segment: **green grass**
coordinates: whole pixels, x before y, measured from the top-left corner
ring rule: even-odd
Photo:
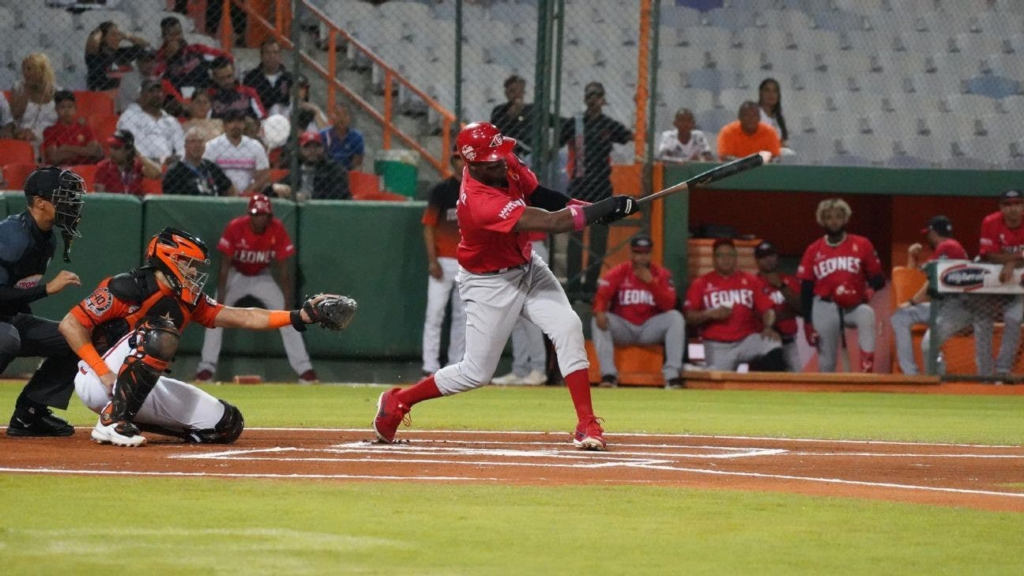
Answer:
[[[1018,574],[1024,559],[1022,515],[958,509],[776,494],[633,487],[561,487],[557,488],[432,485],[172,479],[119,479],[0,476],[0,493],[19,495],[0,502],[0,558],[7,574],[107,574],[126,566],[149,575],[174,573],[211,574],[829,574]]]
[[[211,479],[58,477],[0,474],[0,567],[9,574],[105,574],[128,571],[148,574],[671,574],[1018,574],[1024,562],[1024,515],[853,499],[717,490],[632,486],[558,487]],[[595,405],[611,432],[639,431],[787,437],[847,438],[1024,445],[1024,397],[645,390],[594,390]],[[210,386],[206,390],[241,407],[250,426],[368,427],[381,386]],[[416,406],[414,429],[505,429],[569,431],[575,420],[565,388],[512,389],[489,388]],[[67,416],[78,425],[92,425],[95,417],[74,398]],[[0,384],[0,406],[12,406],[21,385]],[[111,449],[111,458],[131,459],[131,451]],[[0,455],[8,441],[0,436]]]
[[[859,393],[811,393],[637,389],[622,388],[613,390],[597,389],[593,391],[595,409],[605,420],[609,433],[632,431],[843,439],[878,439],[931,442],[960,442],[1024,445],[1024,396],[962,396]],[[419,404],[412,414],[415,429],[461,429],[570,431],[576,420],[566,388],[489,388]],[[248,426],[368,427],[375,411],[376,398],[384,388],[377,386],[312,386],[277,385],[243,386],[206,386],[208,391],[241,407]],[[91,425],[96,417],[73,396],[68,416],[77,425]],[[0,383],[0,406],[11,406],[21,386]]]

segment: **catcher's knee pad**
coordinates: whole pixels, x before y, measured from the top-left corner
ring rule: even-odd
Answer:
[[[223,400],[219,400],[224,406],[224,413],[221,419],[213,429],[197,430],[190,433],[191,439],[198,443],[206,443],[229,444],[234,442],[241,434],[244,428],[244,419],[242,414],[238,408]]]
[[[166,371],[177,349],[179,337],[177,329],[170,320],[159,317],[146,317],[136,327],[129,341],[134,350],[124,360],[116,381],[112,400],[113,406],[109,417],[114,421],[132,421],[148,395],[156,385],[160,376]]]

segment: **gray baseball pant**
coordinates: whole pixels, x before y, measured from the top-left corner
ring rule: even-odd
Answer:
[[[820,338],[818,347],[820,372],[834,372],[838,355],[838,347],[840,342],[839,309],[835,303],[823,300],[816,296],[813,301],[812,316],[812,323]],[[844,310],[845,327],[853,327],[857,329],[859,347],[862,352],[874,353],[875,348],[876,332],[874,310],[867,304],[861,304],[852,309]]]
[[[975,316],[974,324],[977,368],[981,376],[993,376],[992,338],[994,325],[993,310],[1001,307],[1004,327],[998,356],[995,361],[994,372],[999,375],[1011,373],[1015,363],[1021,330],[1021,324],[1024,319],[1024,296],[1003,296],[985,295],[974,297],[973,306],[984,306],[985,310]]]
[[[511,335],[513,360],[512,367],[513,373],[520,377],[524,377],[533,371],[544,373],[546,369],[546,349],[544,343],[543,332],[534,324],[521,316],[516,322]],[[533,252],[546,262],[549,258],[549,253],[546,242],[542,240],[536,240],[531,243]]]
[[[926,302],[897,309],[891,318],[891,325],[893,329],[897,352],[898,361],[902,372],[907,375],[918,375],[919,371],[914,354],[912,335],[912,327],[917,324],[929,324],[931,303]],[[927,334],[921,342],[926,364],[928,356],[930,334]]]
[[[678,310],[670,310],[652,317],[639,326],[615,314],[607,313],[608,330],[598,328],[596,319],[591,320],[591,333],[596,353],[598,357],[602,375],[618,375],[614,353],[616,345],[639,344],[648,345],[664,343],[665,357],[662,372],[666,381],[680,377],[682,367],[685,342],[685,320]]]
[[[759,333],[749,335],[743,339],[735,342],[704,341],[705,364],[711,369],[725,371],[735,371],[742,364],[754,361],[781,347],[781,342],[765,338]]]
[[[231,267],[228,274],[223,303],[228,306],[232,306],[246,296],[251,296],[259,300],[270,310],[280,310],[284,308],[284,295],[267,267],[257,275],[245,276]],[[298,375],[313,368],[301,335],[293,326],[287,326],[279,329],[287,357],[292,368]],[[207,370],[215,372],[221,350],[223,334],[223,328],[213,328],[206,331],[201,357],[197,370]]]

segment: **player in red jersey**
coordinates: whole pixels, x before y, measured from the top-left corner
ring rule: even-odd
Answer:
[[[555,233],[578,231],[591,224],[607,224],[635,213],[640,208],[632,198],[617,195],[592,204],[574,201],[562,193],[539,186],[536,176],[512,152],[517,141],[505,137],[490,123],[474,123],[463,128],[456,139],[457,150],[466,162],[457,209],[461,238],[456,255],[460,265],[459,290],[467,309],[466,351],[462,362],[445,367],[407,389],[393,388],[381,394],[373,427],[378,440],[384,443],[394,442],[396,431],[415,403],[475,389],[489,383],[515,323],[521,315],[535,324],[553,341],[561,370],[576,409],[578,420],[573,440],[578,449],[605,450],[604,432],[592,408],[582,325],[555,276],[540,257],[532,252],[529,233],[537,231]]]
[[[758,269],[757,278],[762,281],[761,291],[772,300],[776,316],[774,328],[781,338],[786,370],[790,372],[800,372],[802,368],[796,342],[798,330],[797,317],[800,312],[800,284],[796,277],[778,270],[778,253],[776,248],[771,242],[765,241],[755,247],[754,254]]]
[[[900,303],[891,318],[897,352],[898,361],[902,372],[908,375],[915,375],[919,373],[914,354],[912,336],[912,327],[916,324],[928,324],[931,313],[931,305],[928,294],[928,285],[926,282],[908,301]],[[968,256],[961,244],[952,237],[952,224],[948,218],[940,214],[931,218],[922,233],[926,235],[926,240],[933,252],[925,263],[940,259],[967,260]],[[960,304],[964,297],[960,295],[950,295],[943,303],[938,321],[940,342],[944,342],[952,335],[967,327],[972,319],[967,309]],[[907,268],[920,269],[924,264],[919,260],[924,247],[919,243],[915,243],[908,248]],[[930,349],[930,333],[926,332],[922,342],[922,348],[926,359]]]
[[[848,204],[840,199],[828,199],[819,203],[816,214],[818,224],[825,229],[826,235],[811,244],[805,252],[796,275],[802,281],[801,300],[805,322],[805,336],[809,345],[817,347],[819,354],[819,370],[834,373],[841,330],[846,326],[857,328],[861,357],[861,372],[872,372],[874,365],[875,333],[875,313],[868,303],[868,288],[879,290],[884,286],[885,280],[879,258],[871,242],[865,237],[845,232],[852,211]]]
[[[631,260],[617,265],[598,281],[598,288],[593,305],[594,315],[591,326],[591,333],[601,369],[602,386],[615,387],[617,380],[614,351],[617,344],[665,344],[665,357],[663,372],[667,389],[683,388],[681,373],[685,341],[685,322],[681,313],[676,309],[676,291],[669,270],[651,262],[652,241],[648,235],[638,235],[631,240]]]
[[[1012,188],[1001,195],[998,211],[986,216],[982,223],[979,254],[982,261],[1003,265],[998,278],[1001,283],[1010,282],[1016,268],[1024,266],[1024,194]],[[984,295],[988,307],[998,306],[1002,311],[1004,330],[994,368],[996,377],[1001,377],[1010,373],[1015,363],[1020,336],[1021,324],[1024,319],[1024,297]],[[974,323],[977,367],[981,376],[993,376],[992,342],[993,320],[991,315],[980,315]]]
[[[750,363],[752,369],[767,371],[783,371],[785,366],[780,337],[772,327],[775,323],[774,303],[761,289],[761,281],[752,274],[736,269],[737,251],[731,239],[717,239],[713,247],[714,269],[694,280],[688,289],[684,309],[686,321],[690,326],[699,326],[704,346],[706,364],[710,369],[735,371],[741,363]]]
[[[202,271],[208,264],[207,248],[202,240],[183,231],[167,227],[152,239],[147,249],[147,265],[103,280],[92,294],[70,311],[58,328],[81,359],[75,382],[76,391],[86,406],[101,415],[90,436],[98,443],[129,447],[140,446],[147,442],[140,429],[175,436],[196,443],[232,443],[241,434],[245,422],[239,409],[187,383],[164,376],[176,352],[180,333],[192,320],[204,326],[268,330],[290,325],[301,331],[313,321],[306,310],[280,311],[226,307],[201,293],[208,274]]]
[[[274,216],[270,198],[262,194],[254,194],[249,199],[247,214],[233,219],[227,225],[217,245],[217,250],[223,254],[217,280],[217,298],[226,305],[232,306],[248,296],[258,299],[267,309],[285,309],[290,307],[293,299],[293,287],[289,261],[297,252],[282,222]],[[318,381],[300,333],[289,325],[279,329],[289,364],[297,375],[299,384],[312,384]],[[214,378],[222,345],[223,329],[215,328],[206,332],[195,380],[201,383],[211,382]]]

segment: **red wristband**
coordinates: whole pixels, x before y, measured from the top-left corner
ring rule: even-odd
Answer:
[[[583,210],[580,206],[574,205],[567,206],[573,217],[574,231],[580,231],[584,229],[586,224]]]

